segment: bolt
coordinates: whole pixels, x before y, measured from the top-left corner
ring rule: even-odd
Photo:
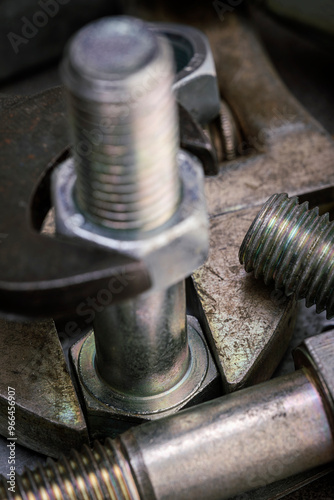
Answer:
[[[286,296],[293,294],[299,299],[306,298],[306,307],[316,304],[317,314],[326,309],[328,319],[334,316],[334,223],[329,221],[329,213],[319,216],[319,208],[308,210],[308,201],[299,205],[298,197],[289,198],[287,194],[274,194],[264,205],[254,220],[247,233],[240,248],[239,255],[240,264],[244,264],[246,272],[254,271],[255,277],[263,276],[266,285],[274,281],[276,289],[284,288]]]
[[[63,80],[68,90],[74,160],[77,174],[76,199],[81,210],[91,221],[114,230],[145,231],[157,228],[163,224],[174,214],[180,199],[180,182],[176,157],[178,146],[178,125],[175,101],[172,92],[174,74],[172,53],[167,43],[152,32],[139,20],[125,17],[103,18],[83,28],[72,40],[67,50],[62,67]]]
[[[14,486],[8,489],[9,485],[4,479],[2,484],[0,476],[0,496],[2,500],[8,499],[23,500],[61,500],[101,500],[105,499],[116,500],[141,500],[127,461],[122,451],[119,441],[107,439],[103,446],[96,441],[92,450],[86,444],[80,453],[72,449],[68,458],[63,457],[57,462],[49,458],[46,466],[39,466],[33,471],[27,470],[20,476],[16,474]]]
[[[187,322],[185,300],[184,274],[166,283],[166,278],[157,286],[154,280],[167,269],[167,275],[177,275],[189,240],[197,260],[201,259],[208,240],[192,236],[194,221],[203,226],[202,203],[196,213],[192,205],[199,196],[190,181],[200,178],[194,173],[199,166],[184,153],[178,154],[179,142],[177,109],[172,87],[174,77],[172,52],[167,41],[141,21],[128,17],[112,17],[91,23],[76,34],[68,46],[62,66],[63,79],[67,89],[76,178],[73,191],[66,200],[64,213],[60,208],[64,189],[55,190],[56,217],[60,225],[78,228],[82,237],[88,234],[90,240],[116,248],[137,258],[146,259],[146,265],[155,267],[153,290],[134,299],[113,306],[108,299],[120,285],[114,283],[101,297],[106,303],[94,317],[94,333],[88,336],[77,356],[72,355],[80,383],[101,409],[121,413],[124,417],[155,414],[187,403],[199,389],[208,371],[209,355],[201,337]],[[66,211],[73,198],[85,222],[79,225]],[[103,435],[105,426],[95,417],[91,429],[94,436]],[[58,180],[62,182],[73,166],[71,160],[60,167]],[[160,249],[172,244],[175,239],[175,257],[166,256]],[[120,286],[131,286],[131,277],[125,277]],[[179,223],[181,230],[174,228]]]
[[[81,455],[73,451],[68,461],[64,457],[57,463],[52,462],[31,472],[26,470],[22,477],[16,476],[17,491],[12,494],[8,489],[6,479],[0,477],[0,494],[2,499],[17,500],[23,499],[36,500],[42,498],[53,500],[60,498],[64,500],[98,499],[129,500],[139,499],[152,500],[223,500],[248,491],[330,462],[334,459],[333,416],[334,330],[308,339],[295,352],[296,372],[219,398],[165,418],[147,423],[127,431],[114,441],[107,439],[104,447],[97,443],[91,452],[86,446]]]

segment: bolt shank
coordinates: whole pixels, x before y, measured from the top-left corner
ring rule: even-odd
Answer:
[[[117,305],[110,306],[96,316],[94,324],[96,351],[96,368],[102,378],[115,390],[121,393],[139,396],[150,396],[167,391],[181,380],[189,365],[189,353],[186,322],[185,291],[184,280],[166,290],[150,292],[140,295],[136,298]]]

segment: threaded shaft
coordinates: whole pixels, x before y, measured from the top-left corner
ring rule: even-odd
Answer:
[[[79,208],[93,222],[111,229],[145,231],[157,228],[166,222],[176,211],[180,196],[180,182],[176,158],[178,146],[178,124],[175,101],[172,91],[174,74],[172,53],[167,42],[148,29],[144,22],[128,17],[112,17],[94,22],[80,30],[69,45],[62,67],[63,80],[67,88],[73,145],[73,154],[77,173],[76,198]]]
[[[318,313],[326,309],[328,318],[334,316],[334,223],[329,221],[328,212],[320,217],[318,207],[308,211],[308,201],[299,205],[297,196],[290,198],[285,194],[275,194],[264,205],[253,222],[246,235],[240,248],[239,255],[240,264],[244,264],[246,272],[254,271],[255,277],[263,276],[266,284],[274,281],[277,289],[284,288],[286,295],[295,294],[297,299],[306,298],[306,307],[316,304]]]
[[[62,457],[57,463],[50,458],[46,466],[39,466],[33,471],[26,469],[22,475],[15,478],[15,492],[8,490],[9,485],[4,477],[0,477],[0,498],[4,500],[98,500],[141,500],[127,461],[121,451],[120,441],[107,439],[104,446],[96,442],[92,450],[85,445],[80,453],[73,450],[69,458]]]

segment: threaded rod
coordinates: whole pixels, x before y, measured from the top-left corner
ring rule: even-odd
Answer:
[[[10,485],[4,477],[0,477],[0,499],[5,500],[100,500],[108,499],[113,500],[141,500],[131,473],[128,463],[123,455],[119,440],[113,440],[107,439],[104,446],[96,442],[92,450],[87,446],[83,447],[81,453],[72,450],[69,458],[62,457],[58,462],[49,458],[46,466],[39,466],[32,471],[26,469],[21,476],[17,475],[14,482],[15,486],[10,489]]]
[[[306,306],[309,307],[315,304],[318,313],[326,309],[328,318],[334,317],[334,223],[329,221],[329,213],[319,216],[319,208],[308,210],[308,201],[299,205],[298,197],[289,198],[287,194],[274,194],[264,205],[253,222],[246,235],[240,248],[239,255],[240,264],[244,264],[246,272],[254,271],[255,278],[262,276],[267,285],[274,280],[276,289],[284,288],[286,296],[293,294],[299,299],[306,298]]]
[[[76,198],[79,208],[92,222],[114,230],[126,230],[147,231],[163,225],[176,211],[180,197],[180,182],[176,158],[179,139],[177,113],[172,88],[174,76],[172,52],[167,42],[148,29],[144,23],[132,17],[121,17],[105,18],[87,25],[76,34],[69,46],[62,65],[63,80],[68,91],[68,98],[74,158],[77,173]]]

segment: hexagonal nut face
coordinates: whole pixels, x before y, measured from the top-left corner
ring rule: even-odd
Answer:
[[[156,32],[162,34],[167,37],[173,49],[176,68],[176,77],[173,89],[178,100],[201,125],[205,125],[218,116],[220,109],[220,100],[215,65],[210,45],[208,40],[205,34],[197,29],[182,24],[166,23],[151,23],[150,28]]]
[[[134,257],[143,260],[147,267],[152,281],[152,290],[165,289],[188,276],[206,260],[208,252],[208,222],[203,182],[204,178],[202,167],[195,157],[184,151],[179,151],[178,158],[182,187],[182,199],[177,211],[171,219],[162,227],[147,233],[139,239],[131,240],[129,234],[119,232],[117,238],[112,231],[92,223],[79,211],[75,203],[73,193],[76,177],[73,161],[69,159],[60,165],[53,175],[53,199],[55,207],[57,232],[68,236],[80,238]]]
[[[293,352],[296,369],[304,367],[310,371],[311,375],[317,384],[320,392],[322,396],[334,429],[334,422],[333,418],[334,410],[334,329],[312,337],[307,339]]]
[[[102,381],[96,373],[94,359],[95,354],[94,339],[92,332],[87,335],[73,346],[71,350],[71,361],[84,404],[90,436],[94,439],[101,439],[107,436],[114,437],[131,427],[140,423],[173,414],[180,410],[219,396],[221,391],[221,380],[198,322],[194,317],[187,316],[188,325],[189,343],[191,355],[191,365],[185,377],[172,391],[157,397],[149,398],[128,397],[114,393],[109,386]],[[145,407],[153,409],[145,411]]]

